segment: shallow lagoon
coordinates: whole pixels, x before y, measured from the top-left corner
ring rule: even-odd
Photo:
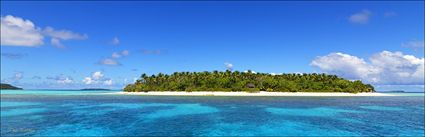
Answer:
[[[107,92],[117,92],[115,91],[6,91],[2,90],[1,95],[1,136],[18,135],[51,136],[130,135],[183,135],[204,136],[221,135],[244,136],[309,135],[313,136],[322,135],[373,135],[424,136],[424,97],[422,93],[409,94],[404,96],[386,97],[196,97],[113,95],[101,94]]]

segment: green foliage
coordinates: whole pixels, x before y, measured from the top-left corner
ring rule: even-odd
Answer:
[[[243,91],[245,91],[249,93],[256,93],[260,92],[260,89],[258,88],[247,88]]]
[[[166,91],[185,91],[189,92],[204,91],[241,91],[256,92],[260,91],[277,92],[347,92],[351,93],[368,92],[374,92],[373,86],[369,84],[364,84],[360,81],[351,81],[340,78],[334,75],[318,74],[314,73],[310,74],[291,74],[273,75],[265,73],[258,73],[234,71],[234,72],[229,71],[221,72],[217,71],[209,72],[206,71],[202,72],[176,72],[170,75],[161,73],[149,76],[143,73],[140,78],[134,84],[130,84],[125,87],[123,91],[130,92]]]
[[[22,90],[22,88],[20,88],[13,86],[9,84],[6,84],[0,83],[0,89],[7,90]]]

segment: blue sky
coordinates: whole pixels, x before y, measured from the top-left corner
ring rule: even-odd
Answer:
[[[423,90],[424,80],[423,74],[424,56],[424,2],[246,2],[115,2],[7,2],[1,1],[2,26],[1,61],[1,82],[11,83],[27,88],[68,88],[97,87],[120,88],[131,82],[142,73],[154,74],[159,72],[170,73],[177,71],[199,71],[226,70],[226,63],[235,70],[244,71],[250,69],[258,72],[275,73],[301,73],[322,72],[334,74],[350,79],[359,79],[375,85],[403,85],[403,89],[411,85],[416,89]],[[23,27],[19,22],[33,23]]]

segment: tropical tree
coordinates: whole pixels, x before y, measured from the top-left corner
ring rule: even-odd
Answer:
[[[315,73],[307,74],[308,73],[300,74],[289,74],[273,75],[266,73],[254,73],[250,70],[246,72],[232,71],[227,70],[223,72],[217,71],[210,72],[206,71],[202,72],[175,72],[170,75],[161,73],[149,76],[146,74],[142,74],[138,80],[133,84],[130,84],[125,87],[123,91],[132,92],[163,91],[241,91],[248,91],[253,92],[258,91],[281,92],[348,92],[352,93],[365,92],[373,92],[375,91],[373,86],[369,84],[365,84],[360,81],[351,81],[340,78],[335,75],[319,74]]]

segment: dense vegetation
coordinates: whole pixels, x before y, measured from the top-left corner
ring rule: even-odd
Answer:
[[[125,87],[123,91],[132,92],[165,91],[189,91],[187,92],[196,91],[248,91],[252,92],[259,91],[282,92],[347,92],[351,93],[366,92],[374,92],[374,87],[368,84],[364,84],[360,81],[351,81],[340,78],[335,75],[319,74],[314,73],[310,74],[289,74],[273,75],[266,73],[253,73],[250,71],[246,72],[232,71],[219,72],[219,71],[208,72],[176,72],[170,75],[160,73],[156,75],[148,76],[146,74],[142,74],[140,79],[137,80],[134,84],[130,84]]]
[[[22,88],[15,87],[9,84],[6,84],[0,83],[0,89],[7,90],[22,90]]]

